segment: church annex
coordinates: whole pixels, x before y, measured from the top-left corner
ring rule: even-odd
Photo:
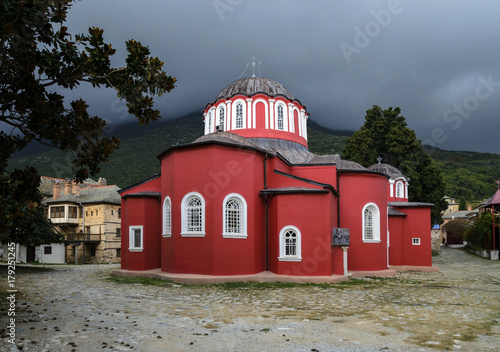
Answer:
[[[248,275],[263,273],[287,276],[329,276],[344,275],[348,272],[383,272],[395,267],[432,267],[430,210],[433,204],[408,202],[409,180],[391,165],[377,164],[367,168],[351,161],[341,160],[339,155],[316,155],[308,151],[306,107],[282,85],[270,79],[252,76],[236,80],[227,86],[203,111],[204,135],[191,143],[170,147],[156,157],[161,161],[161,173],[120,191],[122,199],[122,244],[121,273],[149,270],[173,274],[193,274],[213,276]],[[349,241],[334,246],[334,229],[348,229]]]

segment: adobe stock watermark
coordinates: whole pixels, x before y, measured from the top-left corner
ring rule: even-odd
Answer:
[[[470,118],[473,112],[477,111],[479,109],[481,101],[489,99],[500,85],[500,81],[494,81],[492,75],[490,75],[486,78],[479,76],[477,85],[475,86],[473,94],[468,95],[459,103],[455,103],[444,111],[442,118],[445,123],[452,124],[450,128],[455,131],[461,127],[464,120]],[[422,144],[430,146],[434,148],[439,144],[443,143],[448,139],[448,135],[443,127],[436,127],[431,133],[431,137],[422,141]]]
[[[342,41],[339,46],[348,64],[352,62],[351,56],[354,54],[360,54],[363,49],[369,46],[373,38],[377,37],[382,31],[382,29],[389,26],[394,16],[399,14],[404,10],[400,0],[389,0],[386,9],[382,9],[378,11],[371,10],[370,13],[373,19],[365,24],[363,28],[356,26],[353,29],[355,34],[354,35],[352,44]]]
[[[213,4],[215,10],[221,22],[222,21],[224,20],[224,13],[234,11],[235,8],[243,3],[243,0],[214,0],[212,4]]]

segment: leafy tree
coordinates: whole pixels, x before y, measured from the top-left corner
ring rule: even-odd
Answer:
[[[68,11],[74,0],[2,0],[0,4],[0,122],[5,126],[0,133],[0,242],[14,241],[23,244],[37,244],[54,242],[61,239],[51,229],[40,204],[42,197],[37,190],[40,180],[37,170],[31,167],[7,171],[9,157],[33,141],[73,153],[74,180],[80,181],[99,172],[101,164],[107,161],[110,155],[119,145],[119,138],[103,136],[107,126],[104,120],[87,112],[88,104],[81,99],[67,103],[59,91],[72,90],[84,82],[96,87],[106,87],[115,89],[119,98],[125,100],[130,114],[134,114],[142,125],[160,119],[159,111],[154,109],[152,96],[164,94],[174,88],[176,80],[162,71],[163,62],[150,56],[149,49],[133,39],[126,42],[127,58],[124,67],[111,67],[110,59],[116,50],[103,40],[103,29],[89,27],[88,34],[70,35],[64,25]]]
[[[465,211],[467,210],[467,206],[465,198],[460,198],[459,207],[458,211],[459,210],[461,211]]]
[[[407,127],[405,117],[400,115],[401,111],[399,107],[383,110],[375,105],[367,111],[364,125],[347,140],[342,156],[345,159],[355,161],[366,167],[376,163],[379,156],[387,163],[397,168],[410,179],[409,196],[410,201],[435,203],[431,213],[433,223],[442,223],[441,211],[447,209],[447,204],[443,199],[445,187],[440,171],[432,163],[431,159],[424,151],[413,130]]]
[[[464,234],[469,226],[468,222],[462,219],[456,219],[450,221],[443,226],[443,230],[446,231],[448,240],[451,243],[457,243],[458,241],[451,241],[452,238],[460,241],[464,239],[463,238]]]
[[[493,215],[489,212],[482,212],[479,216],[467,230],[465,231],[463,239],[467,242],[467,246],[476,250],[487,249],[491,248],[492,244],[492,227]]]

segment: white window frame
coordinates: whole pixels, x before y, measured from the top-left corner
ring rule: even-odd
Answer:
[[[282,228],[279,235],[279,251],[280,249],[278,260],[281,261],[285,261],[298,262],[302,261],[301,252],[301,234],[300,230],[296,227],[292,225],[287,225]],[[296,241],[296,255],[290,256],[292,255],[286,255],[286,251],[285,234],[290,230],[295,232],[297,236]]]
[[[181,205],[181,223],[182,221],[181,229],[182,227],[181,234],[182,237],[205,237],[205,201],[203,197],[200,193],[196,192],[191,192],[186,194],[182,200]],[[187,209],[187,205],[189,200],[194,197],[198,197],[201,201],[201,225],[202,231],[188,231],[188,223],[187,225],[188,218]]]
[[[420,238],[412,238],[412,245],[420,245],[421,243]]]
[[[231,113],[232,119],[231,128],[232,130],[241,129],[245,129],[246,127],[246,118],[247,118],[246,114],[247,106],[247,102],[242,99],[236,99],[232,104],[232,115]],[[241,127],[237,127],[237,117],[236,110],[237,112],[237,107],[240,103],[242,107],[242,125]]]
[[[217,123],[216,128],[217,130],[217,126],[223,125],[222,126],[222,131],[225,131],[226,127],[225,129],[226,109],[225,104],[222,104],[217,107],[217,113],[216,111],[217,116],[216,119]],[[222,116],[222,120],[221,122],[221,118]]]
[[[223,232],[222,234],[223,238],[230,238],[245,239],[248,237],[247,230],[247,205],[246,201],[242,195],[235,193],[231,193],[226,196],[223,201],[222,214],[223,212]],[[227,214],[227,202],[232,199],[236,199],[240,202],[242,207],[240,215],[240,224],[241,232],[237,233],[229,232],[227,228],[226,218]]]
[[[276,121],[276,123],[277,129],[283,131],[284,129],[284,106],[281,104],[277,104]]]
[[[380,211],[378,207],[375,203],[367,203],[363,208],[361,213],[362,219],[362,241],[365,243],[381,243],[380,236],[380,227],[381,223],[380,218]],[[366,208],[372,211],[373,217],[372,222],[373,220],[372,228],[373,226],[373,238],[366,238],[365,233],[365,212]]]
[[[279,100],[275,102],[274,109],[274,120],[275,118],[274,128],[275,130],[284,131],[288,131],[288,107],[283,101]],[[281,106],[283,110],[283,128],[281,129],[277,128],[279,127],[278,112],[278,108]]]
[[[129,227],[129,251],[132,252],[142,252],[143,250],[144,242],[144,238],[143,225],[132,225],[130,226]],[[140,230],[140,242],[141,242],[139,247],[135,247],[134,234],[135,236],[135,230]]]
[[[169,196],[166,196],[163,203],[162,214],[162,233],[163,237],[171,237],[172,233],[172,225],[171,221],[172,217],[172,204],[171,200]],[[167,207],[167,203],[168,205],[168,210]]]

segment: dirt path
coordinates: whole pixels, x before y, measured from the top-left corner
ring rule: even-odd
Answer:
[[[51,271],[18,270],[16,277],[16,345],[9,344],[5,329],[8,323],[5,274],[0,277],[2,290],[0,351],[107,351],[326,351],[430,351],[447,349],[461,351],[497,351],[500,339],[500,262],[494,262],[468,254],[458,249],[443,248],[443,254],[434,258],[434,263],[441,271],[437,273],[402,273],[395,278],[356,280],[337,285],[284,287],[277,285],[266,288],[243,286],[231,289],[224,286],[183,286],[165,282],[161,287],[110,282],[107,278],[116,265],[50,266]]]

